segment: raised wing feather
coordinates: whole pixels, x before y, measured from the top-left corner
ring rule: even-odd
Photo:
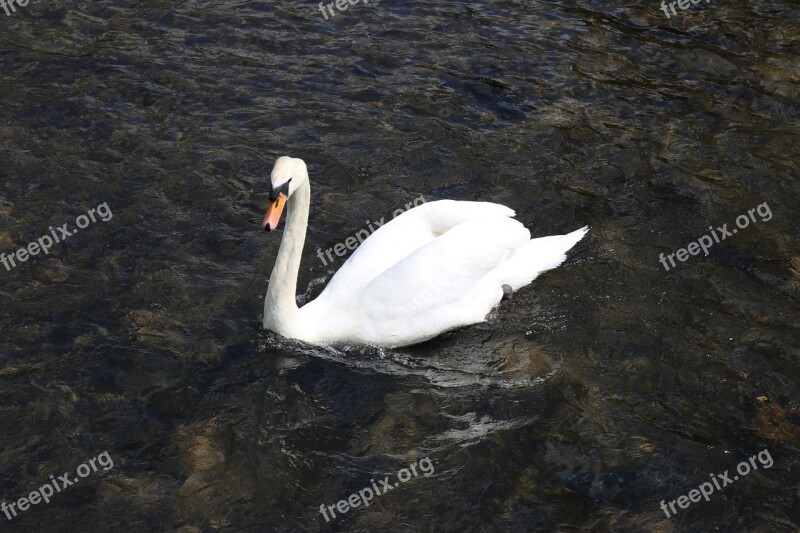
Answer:
[[[372,280],[361,294],[359,308],[366,319],[362,323],[374,330],[363,333],[368,337],[401,334],[404,330],[419,331],[427,329],[439,331],[473,321],[476,315],[487,313],[496,302],[489,298],[477,310],[475,305],[477,293],[500,294],[500,284],[493,281],[491,274],[512,251],[529,241],[530,233],[518,221],[494,214],[479,220],[471,220],[455,226],[443,235],[420,248]],[[467,301],[471,304],[459,309],[460,305]],[[484,301],[479,294],[477,300]]]
[[[427,203],[406,212],[380,227],[357,248],[353,254],[333,277],[320,297],[335,296],[341,301],[349,296],[360,294],[363,289],[377,277],[416,251],[422,248],[457,226],[471,220],[485,219],[493,216],[514,217],[514,211],[502,205],[486,202],[478,202],[441,200]]]

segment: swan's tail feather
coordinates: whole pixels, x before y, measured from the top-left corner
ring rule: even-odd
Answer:
[[[532,282],[539,274],[559,266],[566,260],[566,252],[581,240],[589,230],[588,225],[580,229],[565,235],[550,236],[533,239],[523,246],[515,250],[503,266],[501,274],[501,283],[510,285],[514,291]]]

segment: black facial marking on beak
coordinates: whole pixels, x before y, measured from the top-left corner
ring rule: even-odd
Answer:
[[[269,199],[272,203],[278,199],[278,195],[281,193],[288,197],[289,195],[288,193],[290,181],[293,179],[291,178],[283,184],[277,188],[274,188],[271,182],[270,183]]]

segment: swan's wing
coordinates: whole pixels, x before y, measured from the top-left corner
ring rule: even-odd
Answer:
[[[530,233],[519,221],[495,214],[480,220],[471,220],[459,225],[415,251],[373,279],[364,290],[359,301],[364,326],[373,330],[364,332],[366,337],[382,338],[418,332],[423,336],[429,331],[437,333],[453,327],[482,320],[499,299],[502,291],[499,283],[494,283],[491,273],[516,249],[530,241]]]
[[[514,217],[514,210],[496,203],[446,200],[441,200],[424,204],[403,213],[380,227],[359,246],[352,255],[333,277],[323,293],[326,297],[331,296],[341,298],[349,294],[359,294],[370,282],[408,256],[432,242],[455,227],[471,220],[485,220],[491,217]]]

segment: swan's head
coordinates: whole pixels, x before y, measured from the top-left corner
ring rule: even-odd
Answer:
[[[303,160],[286,156],[278,158],[272,170],[269,195],[269,205],[262,223],[265,231],[274,230],[278,224],[288,198],[302,185],[308,180],[307,168]]]

